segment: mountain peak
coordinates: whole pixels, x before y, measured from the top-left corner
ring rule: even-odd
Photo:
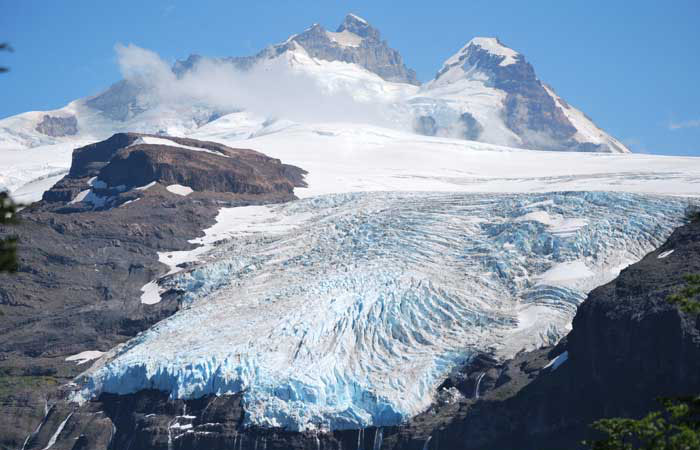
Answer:
[[[378,40],[380,35],[379,31],[373,27],[364,19],[352,13],[348,13],[343,22],[338,28],[336,32],[348,31],[357,35],[363,38],[373,38]]]
[[[498,38],[492,37],[476,37],[469,41],[466,47],[467,49],[471,46],[478,47],[491,54],[503,58],[499,65],[504,66],[516,63],[516,58],[521,55],[514,50],[504,45]]]
[[[492,37],[475,37],[468,42],[456,53],[452,56],[444,63],[442,71],[469,58],[473,54],[479,52],[484,52],[491,58],[496,58],[499,66],[506,66],[517,63],[518,59],[521,55],[514,50],[504,45],[498,38]]]

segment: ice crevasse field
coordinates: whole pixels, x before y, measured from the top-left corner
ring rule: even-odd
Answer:
[[[520,350],[552,344],[567,333],[576,308],[589,290],[614,278],[619,271],[659,244],[681,222],[687,199],[625,193],[579,192],[504,194],[419,192],[363,192],[320,195],[281,205],[223,209],[195,251],[163,253],[160,260],[172,266],[169,274],[144,292],[143,302],[154,303],[160,291],[173,288],[184,292],[184,309],[106,355],[84,374],[77,400],[83,400],[103,392],[128,393],[151,387],[167,391],[175,398],[196,398],[204,395],[243,392],[247,424],[294,429],[343,429],[397,424],[429,407],[437,387],[451,369],[484,351],[506,359]],[[196,269],[183,271],[176,264],[197,261]]]

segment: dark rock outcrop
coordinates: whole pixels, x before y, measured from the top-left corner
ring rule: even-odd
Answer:
[[[56,117],[48,115],[44,115],[41,122],[36,125],[36,131],[51,137],[59,137],[76,135],[78,132],[78,124],[75,116],[61,117]]]
[[[186,186],[196,191],[221,192],[240,194],[292,194],[294,186],[304,186],[302,170],[249,149],[233,149],[217,143],[172,137],[162,142],[172,141],[173,145],[145,143],[142,139],[148,135],[133,133],[119,133],[106,140],[74,150],[70,173],[42,196],[45,202],[68,202],[74,200],[80,192],[88,190],[100,199],[98,207],[105,208],[113,206],[120,193],[155,182],[165,185],[178,184]],[[189,148],[177,147],[178,144]]]
[[[10,232],[19,236],[19,271],[15,274],[0,274],[0,450],[21,448],[24,441],[42,423],[32,441],[46,442],[71,410],[71,406],[57,400],[63,397],[55,389],[69,381],[87,367],[65,358],[86,351],[105,351],[130,338],[178,310],[179,301],[177,293],[163,293],[160,303],[149,305],[141,303],[141,286],[167,272],[167,267],[158,261],[158,252],[192,249],[189,240],[202,235],[202,230],[212,225],[220,207],[282,202],[294,199],[293,187],[303,185],[303,170],[251,150],[232,149],[215,143],[173,138],[178,144],[207,150],[199,151],[172,146],[141,144],[128,147],[144,135],[124,133],[74,151],[71,172],[45,194],[45,200],[26,207],[19,215],[21,224],[10,229],[0,229],[0,236]],[[111,432],[111,422],[102,416],[75,410],[73,420],[83,417],[89,429]],[[107,442],[91,434],[72,441],[70,448],[98,448]],[[167,191],[166,185],[179,182],[190,185],[196,190],[185,197]],[[74,201],[78,192],[91,191],[82,201]],[[93,199],[110,198],[99,206],[89,201],[91,194]],[[152,183],[152,187],[142,190],[130,188]],[[69,431],[70,419],[65,425]]]

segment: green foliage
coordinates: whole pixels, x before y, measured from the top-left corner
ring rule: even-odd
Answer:
[[[667,299],[668,302],[676,305],[684,312],[691,314],[700,314],[700,301],[696,298],[700,293],[700,274],[691,274],[683,276],[687,284],[680,292],[679,292],[669,296]]]
[[[9,236],[0,239],[0,272],[14,272],[18,269],[17,254],[17,236]],[[17,223],[16,212],[16,206],[11,200],[6,192],[0,192],[0,225],[9,225]]]
[[[582,443],[592,450],[700,450],[700,396],[661,400],[664,410],[651,412],[641,419],[614,418],[598,420],[592,425],[594,429],[606,435],[605,439]]]

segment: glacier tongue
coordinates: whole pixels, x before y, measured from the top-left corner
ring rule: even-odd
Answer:
[[[589,290],[615,277],[620,269],[661,243],[680,221],[686,203],[682,199],[618,193],[580,192],[537,194],[360,193],[320,196],[280,205],[222,210],[218,230],[229,226],[228,239],[198,253],[199,263],[192,269],[169,274],[160,285],[185,291],[184,309],[111,352],[83,375],[82,399],[106,392],[125,394],[148,388],[169,391],[174,398],[194,398],[205,395],[243,392],[248,424],[293,429],[342,429],[396,424],[430,406],[436,387],[454,366],[481,352],[493,352],[504,359],[518,351],[555,342],[566,333],[576,309]]]

